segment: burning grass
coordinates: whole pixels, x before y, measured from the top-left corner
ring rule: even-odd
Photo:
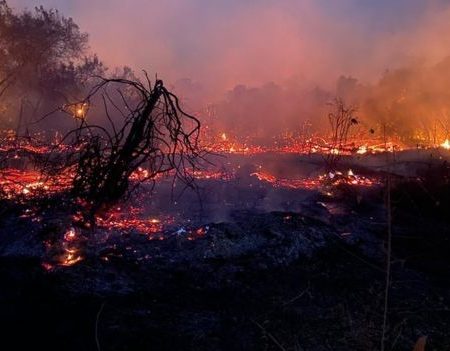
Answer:
[[[337,186],[343,184],[349,185],[370,187],[371,186],[380,185],[381,181],[379,177],[369,177],[356,175],[350,168],[345,174],[339,171],[334,172],[330,172],[327,174],[320,175],[314,178],[290,179],[282,178],[278,178],[266,172],[258,172],[250,174],[256,177],[261,181],[264,181],[269,183],[276,187],[296,189],[304,189],[317,190],[327,186]]]
[[[131,231],[147,236],[149,240],[163,240],[164,238],[162,234],[166,226],[173,224],[176,220],[174,218],[169,216],[160,217],[144,216],[142,208],[132,207],[133,206],[126,208],[116,207],[108,211],[107,213],[97,216],[97,223],[98,229],[108,231],[119,231],[125,234],[129,234]]]
[[[345,332],[347,348],[356,348],[378,338],[379,313],[382,288],[382,237],[385,228],[382,195],[385,172],[369,167],[370,162],[385,161],[385,155],[371,152],[361,146],[360,150],[344,156],[338,170],[326,172],[321,162],[326,150],[308,154],[280,151],[263,153],[223,154],[211,159],[213,163],[192,172],[192,176],[207,199],[205,206],[214,206],[213,211],[227,207],[234,209],[243,204],[248,207],[216,220],[191,218],[188,209],[197,198],[191,193],[186,201],[171,197],[173,174],[162,174],[151,179],[145,167],[138,168],[129,178],[132,186],[144,181],[141,190],[129,199],[97,213],[94,227],[88,227],[79,209],[87,205],[84,201],[70,199],[70,173],[46,177],[34,169],[5,168],[2,186],[7,192],[6,201],[21,203],[21,218],[13,219],[17,229],[23,226],[42,242],[45,252],[40,256],[42,268],[35,269],[45,278],[58,281],[58,289],[66,289],[60,296],[67,296],[66,291],[75,299],[93,293],[113,301],[115,296],[136,306],[136,295],[146,301],[146,310],[166,312],[168,300],[172,309],[167,312],[167,320],[174,320],[173,316],[191,318],[192,310],[175,310],[181,306],[195,304],[197,311],[205,309],[205,304],[212,305],[244,300],[231,312],[230,319],[242,321],[251,313],[251,318],[277,336],[286,347],[295,346],[296,333],[301,330],[304,345],[314,347],[318,333],[325,338],[334,329],[340,335]],[[430,309],[441,306],[438,298],[426,300],[427,286],[417,292],[404,283],[394,281],[389,319],[394,330],[388,337],[393,340],[400,331],[405,340],[417,339],[417,329],[442,338],[443,332],[436,332],[404,305],[409,304]],[[448,167],[432,167],[422,176],[409,177],[412,185],[396,187],[393,194],[398,210],[409,213],[409,205],[401,195],[403,190],[412,195],[411,186],[417,193],[415,199],[435,211],[436,203],[427,197],[430,189],[418,192],[424,185],[435,184],[433,176],[439,174],[439,179],[448,179]],[[394,239],[394,249],[410,262],[410,255],[418,256],[423,245],[405,245],[403,237],[416,223],[409,216],[407,221],[397,223],[399,236]],[[420,280],[395,262],[395,277],[403,281]],[[115,336],[118,317],[108,315],[101,325]],[[444,256],[447,248],[439,239],[438,230],[432,235],[440,249],[432,258]],[[244,323],[239,326],[248,331],[247,335],[257,335],[252,340],[256,345],[260,340],[258,332]],[[273,199],[279,200],[285,210],[276,213],[271,206]],[[130,318],[143,314],[147,322],[149,314],[130,309]],[[445,193],[439,187],[430,193],[436,197]],[[418,153],[407,150],[394,155],[403,156]],[[210,321],[211,312],[206,310],[204,319]],[[442,214],[449,205],[441,201]],[[202,324],[197,333],[202,336],[205,328]],[[215,294],[221,294],[220,303],[215,300]],[[145,196],[150,189],[154,190],[153,196]],[[99,304],[95,304],[93,314],[97,313]],[[182,188],[175,182],[176,192]],[[151,315],[160,324],[161,318]],[[179,293],[180,301],[172,298]],[[443,163],[437,155],[434,161]],[[446,260],[439,258],[445,268]],[[180,282],[187,285],[180,290]],[[109,345],[105,337],[102,345]]]
[[[370,143],[366,140],[353,141],[335,151],[322,139],[308,139],[306,143],[293,139],[287,144],[269,148],[244,144],[240,146],[227,134],[223,133],[218,143],[212,146],[211,150],[220,155],[225,155],[223,161],[231,153],[245,161],[262,154],[273,155],[274,159],[284,156],[297,154],[301,157],[317,156],[319,160],[331,152],[338,152],[344,157],[347,163],[341,166],[339,170],[314,172],[308,175],[299,176],[294,174],[287,176],[279,173],[273,168],[261,164],[256,171],[251,171],[247,176],[260,182],[269,188],[278,189],[316,191],[332,195],[333,189],[343,185],[357,188],[380,187],[383,183],[383,173],[357,172],[347,164],[356,157],[361,159],[384,152],[401,152],[407,149],[394,143]],[[43,240],[48,254],[51,259],[44,263],[45,269],[51,269],[56,266],[66,267],[75,265],[84,259],[84,245],[94,231],[103,235],[115,232],[125,235],[136,233],[151,240],[163,240],[168,229],[191,240],[204,236],[208,230],[201,226],[189,229],[185,224],[186,218],[182,218],[175,212],[148,214],[147,205],[148,198],[139,198],[130,205],[121,202],[107,210],[99,212],[95,217],[95,228],[85,221],[79,209],[90,205],[83,201],[73,200],[73,208],[77,209],[66,227],[59,240]],[[4,200],[21,203],[24,209],[20,218],[40,221],[44,218],[34,210],[40,199],[49,199],[67,196],[71,188],[74,175],[70,168],[59,174],[47,175],[35,168],[29,169],[35,159],[30,154],[46,155],[52,152],[62,156],[70,147],[66,145],[59,145],[54,149],[55,142],[47,146],[32,139],[22,142],[20,148],[14,149],[13,139],[8,139],[11,145],[3,147],[1,151],[5,156],[1,173],[0,186]],[[221,183],[236,182],[242,174],[241,164],[230,159],[219,167],[207,162],[203,168],[191,170],[190,177],[198,182],[210,182]],[[159,185],[172,182],[173,172],[162,173],[150,178],[150,172],[143,165],[130,174],[129,181],[133,187],[141,182]],[[445,150],[448,143],[444,142],[440,148]],[[248,191],[252,191],[252,183],[248,183]]]
[[[35,198],[45,196],[50,196],[70,189],[73,175],[69,173],[61,174],[56,177],[50,177],[45,175],[41,172],[36,170],[5,169],[0,172],[0,186],[3,197],[10,200],[17,199],[24,201],[28,198]]]

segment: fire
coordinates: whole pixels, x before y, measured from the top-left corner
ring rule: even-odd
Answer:
[[[141,167],[138,167],[138,169],[130,175],[130,180],[141,181],[147,180],[151,178],[150,173],[148,170]]]
[[[312,189],[319,188],[321,183],[320,179],[308,178],[293,179],[279,178],[269,173],[265,172],[257,172],[250,175],[257,177],[261,181],[270,183],[273,187],[296,189]]]
[[[18,197],[24,197],[29,198],[41,195],[48,195],[60,192],[70,187],[72,174],[60,174],[55,178],[45,177],[39,172],[31,170],[5,169],[1,171],[0,186],[1,189],[6,198],[10,199]]]
[[[223,170],[215,171],[217,170],[195,170],[193,173],[194,178],[200,180],[223,180],[225,181],[230,180],[234,178],[234,174]]]
[[[398,138],[387,141],[379,137],[373,137],[355,136],[345,144],[337,146],[325,138],[317,134],[304,139],[304,136],[288,133],[285,135],[274,137],[270,146],[266,145],[259,145],[250,137],[239,138],[231,133],[221,132],[222,133],[202,136],[201,140],[202,148],[209,151],[227,154],[246,154],[251,155],[268,152],[279,153],[288,153],[303,154],[307,155],[317,153],[337,155],[341,156],[362,155],[368,153],[373,154],[378,153],[400,151],[409,148],[413,148],[413,146],[408,147]],[[209,130],[207,125],[204,130]]]
[[[72,266],[84,259],[83,258],[82,256],[77,254],[77,250],[73,250],[67,249],[65,254],[60,264],[62,266]]]
[[[336,185],[343,184],[368,187],[376,185],[381,183],[379,179],[365,177],[357,175],[350,169],[346,175],[341,172],[337,172],[321,175],[315,178],[303,178],[295,179],[279,178],[267,172],[260,172],[252,173],[251,175],[256,177],[261,181],[270,183],[273,187],[278,187],[294,189],[319,189],[326,185]]]
[[[158,239],[162,237],[160,234],[164,231],[165,226],[174,223],[174,218],[166,216],[164,219],[152,217],[149,218],[144,216],[142,208],[132,207],[124,209],[118,208],[112,209],[107,213],[96,218],[99,229],[104,229],[109,231],[114,230],[118,230],[127,233],[134,231],[140,234],[145,235],[150,239]]]
[[[440,146],[445,149],[448,150],[450,150],[450,140],[448,139],[446,139]]]
[[[80,233],[74,227],[70,227],[65,233],[61,241],[55,242],[45,241],[44,243],[48,251],[51,252],[56,249],[58,251],[63,252],[54,257],[54,254],[51,254],[54,258],[49,261],[51,262],[43,262],[42,266],[45,270],[50,271],[59,266],[67,267],[72,266],[83,260],[84,258],[81,252],[80,247],[81,240]]]
[[[358,154],[366,154],[368,151],[367,145],[361,145],[356,152]]]
[[[64,236],[62,245],[64,252],[63,256],[61,258],[59,265],[64,266],[70,266],[74,265],[84,259],[83,258],[79,251],[78,244],[78,238],[79,234],[74,227],[70,227],[66,232]]]
[[[56,149],[56,139],[51,143],[24,142],[16,143],[14,138],[0,145],[0,152],[11,153],[13,158],[12,167],[20,165],[24,169],[6,168],[1,169],[0,185],[1,193],[9,199],[17,199],[29,207],[20,218],[29,218],[33,221],[42,221],[45,217],[25,201],[63,192],[71,188],[74,175],[72,171],[52,177],[46,177],[40,172],[30,169],[26,154],[43,155],[59,151],[62,155],[72,148],[68,145],[58,145]],[[315,153],[320,155],[333,154],[345,157],[382,152],[391,152],[403,149],[398,142],[385,142],[363,139],[358,139],[338,148],[326,140],[317,136],[306,139],[290,136],[281,141],[276,138],[272,146],[255,145],[249,137],[239,141],[233,134],[213,132],[210,137],[215,140],[206,148],[224,154],[237,153],[248,156],[264,153],[293,154],[309,155]],[[172,229],[176,219],[180,214],[171,215],[154,213],[150,216],[144,212],[145,207],[141,203],[135,207],[116,207],[96,217],[96,227],[91,229],[107,235],[113,233],[118,235],[136,233],[150,240],[164,240]],[[376,186],[381,183],[379,179],[358,174],[353,170],[301,178],[284,178],[266,171],[263,166],[259,166],[258,172],[250,174],[261,182],[265,182],[264,186],[276,188],[318,190],[331,197],[335,185],[362,187]],[[72,218],[73,226],[62,232],[57,242],[45,243],[53,260],[43,263],[43,267],[48,270],[58,266],[66,267],[75,265],[84,259],[83,243],[87,241],[87,235],[83,237],[83,231],[77,227],[77,222],[83,223],[84,219],[81,213],[76,213]],[[224,165],[222,169],[211,168],[191,170],[192,177],[197,180],[222,182],[236,179],[239,166],[229,167]],[[150,181],[161,181],[170,174],[154,174],[144,167],[139,167],[130,177],[131,182]],[[187,240],[193,240],[206,236],[210,227],[204,226],[177,230],[177,235],[185,234]],[[89,105],[84,104],[75,106],[70,110],[74,117],[81,119],[85,118]],[[440,146],[450,151],[450,140],[446,139]],[[291,216],[286,216],[284,220],[290,220]],[[256,179],[251,182],[250,186],[256,183]],[[230,157],[230,164],[234,157]],[[80,207],[84,205],[76,202]]]
[[[74,119],[84,120],[86,117],[89,108],[89,104],[85,102],[83,103],[68,104],[63,107],[63,110],[72,115]]]
[[[224,132],[220,134],[214,134],[215,144],[209,148],[223,154],[236,153],[250,156],[261,153],[283,153],[308,155],[314,153],[326,155],[330,153],[346,156],[397,150],[396,143],[385,143],[371,144],[366,141],[349,144],[339,148],[333,147],[323,139],[313,138],[301,141],[294,138],[286,139],[284,143],[275,143],[274,147],[253,146],[249,139],[242,142]],[[176,215],[149,215],[144,212],[145,207],[140,204],[135,207],[116,207],[96,217],[96,228],[90,228],[108,236],[110,232],[119,235],[136,233],[150,240],[165,240],[173,227]],[[63,192],[71,187],[74,175],[72,171],[52,177],[46,177],[40,172],[29,169],[13,169],[5,168],[1,170],[0,187],[3,195],[10,199],[17,199],[25,204],[29,200]],[[268,172],[260,165],[258,171],[251,174],[266,186],[276,188],[318,190],[332,197],[334,186],[342,184],[350,186],[372,186],[380,184],[380,180],[356,174],[351,168],[346,172],[335,172],[325,175],[300,178],[284,178]],[[50,260],[42,264],[44,269],[49,270],[59,266],[68,267],[75,265],[85,259],[83,246],[86,242],[87,238],[77,226],[77,222],[85,224],[83,217],[79,212],[72,216],[73,227],[69,227],[61,236],[57,242],[45,242]],[[13,162],[27,161],[26,153],[43,154],[51,152],[64,152],[70,150],[69,146],[59,145],[57,151],[50,146],[43,144],[23,143],[18,147],[13,143],[0,146],[0,152],[13,152],[17,157]],[[191,174],[194,179],[206,181],[229,181],[235,179],[239,166],[232,167],[224,166],[220,169],[208,166],[204,169],[194,169]],[[150,170],[140,167],[130,177],[131,182],[150,181],[161,181],[171,174],[153,175]],[[185,234],[186,240],[196,240],[208,234],[209,226],[177,230],[177,235]],[[31,207],[20,218],[30,218],[34,222],[43,221],[45,217]],[[86,115],[87,105],[74,110],[75,115]],[[440,147],[450,150],[450,141],[446,140]],[[83,203],[76,202],[80,207]]]
[[[200,227],[196,229],[187,231],[183,228],[182,227],[182,231],[178,231],[179,235],[184,233],[187,234],[186,239],[190,241],[204,237],[208,232],[210,228],[208,227],[210,226],[206,226],[204,227]]]
[[[338,185],[342,184],[360,186],[364,187],[368,187],[382,184],[381,180],[376,177],[371,178],[355,174],[352,169],[348,169],[347,174],[337,171],[328,173],[327,175],[319,176],[319,178],[322,182],[324,184]]]
[[[330,154],[337,155],[338,155],[342,152],[340,150],[336,148],[332,148],[330,151]]]
[[[76,239],[76,232],[74,228],[70,228],[65,234],[64,239],[67,241],[72,241]]]

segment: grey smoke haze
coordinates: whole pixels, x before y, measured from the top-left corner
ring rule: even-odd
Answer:
[[[187,77],[201,83],[211,96],[218,96],[240,83],[253,86],[272,81],[279,83],[293,77],[316,82],[324,86],[331,86],[340,74],[353,75],[366,82],[379,78],[384,70],[391,69],[419,60],[426,60],[433,63],[448,55],[450,50],[450,1],[424,0],[342,0],[338,1],[316,0],[213,0],[162,0],[14,0],[9,3],[18,8],[31,8],[38,5],[57,8],[65,15],[73,17],[83,30],[90,34],[92,48],[109,66],[128,65],[137,70],[146,69],[172,82]]]

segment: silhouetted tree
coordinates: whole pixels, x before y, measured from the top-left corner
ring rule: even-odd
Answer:
[[[104,73],[104,67],[97,57],[87,55],[88,45],[88,36],[80,30],[71,18],[64,17],[56,10],[47,10],[42,7],[36,7],[33,12],[26,10],[20,13],[14,13],[5,0],[1,0],[0,5],[0,84],[0,92],[8,102],[10,108],[5,112],[11,120],[13,114],[20,110],[19,119],[21,124],[27,124],[22,120],[36,116],[42,111],[47,110],[75,97],[79,99],[90,77],[95,74],[100,74]]]
[[[67,169],[74,172],[72,193],[74,197],[83,199],[86,206],[85,216],[91,222],[95,220],[95,214],[120,200],[130,189],[130,177],[140,167],[145,168],[145,173],[138,181],[153,180],[158,174],[172,172],[175,177],[188,185],[192,185],[193,179],[190,170],[196,167],[196,160],[199,155],[198,142],[200,123],[197,118],[186,113],[180,108],[178,98],[166,89],[162,81],[157,79],[153,85],[147,78],[147,83],[123,79],[107,79],[101,78],[99,83],[94,87],[86,99],[77,104],[88,105],[97,98],[103,101],[103,110],[109,125],[96,125],[89,123],[89,119],[81,118],[78,127],[67,134],[61,142],[71,144],[73,151],[67,155],[52,155],[53,159],[46,166],[47,173],[58,173]],[[114,110],[123,118],[119,121],[110,117]],[[61,166],[54,166],[60,162]]]

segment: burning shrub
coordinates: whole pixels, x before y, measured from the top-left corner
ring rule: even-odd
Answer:
[[[356,108],[352,106],[346,106],[342,99],[336,98],[334,102],[332,103],[333,111],[328,114],[329,123],[331,130],[330,149],[326,158],[326,162],[328,170],[334,170],[341,156],[343,149],[346,145],[350,128],[352,125],[359,124],[355,116]]]

